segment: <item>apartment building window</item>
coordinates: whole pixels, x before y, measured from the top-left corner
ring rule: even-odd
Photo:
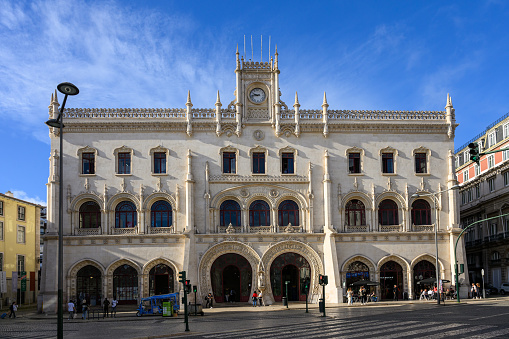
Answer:
[[[95,154],[93,153],[82,153],[82,174],[95,174]]]
[[[493,132],[489,133],[488,136],[488,148],[491,147],[496,144],[496,134],[494,130]]]
[[[265,174],[265,153],[261,152],[254,152],[252,155],[252,170],[253,174]]]
[[[223,173],[228,173],[235,174],[236,172],[236,154],[233,152],[224,152],[223,155]]]
[[[456,155],[455,162],[455,166],[457,169],[460,165],[460,155],[458,155],[457,157]]]
[[[4,212],[3,211],[3,201],[0,200],[0,216],[3,216]]]
[[[490,178],[489,180],[488,178],[488,183],[489,191],[492,192],[495,190],[495,180],[494,178]]]
[[[18,225],[17,228],[17,243],[25,243],[25,227],[20,225]]]
[[[118,153],[118,174],[131,174],[131,154],[126,152],[121,152],[123,153]]]
[[[415,172],[418,173],[427,173],[427,154],[425,153],[415,153]]]
[[[504,139],[509,137],[509,123],[507,123],[503,125],[503,137]]]
[[[475,195],[476,199],[479,198],[480,198],[480,184],[476,184],[474,188],[475,188]]]
[[[153,158],[154,164],[154,173],[157,174],[162,174],[166,173],[166,153],[162,152],[154,152]]]
[[[16,220],[25,221],[25,207],[21,206],[18,206],[18,219]]]
[[[474,170],[475,176],[479,176],[480,174],[480,166],[476,164],[474,164]]]
[[[494,223],[490,224],[490,235],[492,236],[496,235],[498,231],[497,228],[497,223]]]
[[[505,186],[509,185],[509,171],[507,171],[503,173],[503,177],[504,185]]]
[[[0,221],[0,240],[4,240],[4,225],[3,221]]]
[[[17,255],[17,266],[18,274],[25,271],[25,256],[23,255]]]
[[[494,159],[494,155],[492,154],[490,155],[488,155],[488,169],[490,169],[494,167],[495,163]]]
[[[361,155],[362,154],[354,152],[356,153],[350,153],[348,154],[349,164],[349,173],[353,174],[354,173],[361,173]]]
[[[468,163],[466,162],[470,161],[470,155],[469,151],[466,151],[462,154],[464,154],[464,163]]]
[[[285,174],[294,174],[294,153],[282,153],[282,159],[281,157],[282,165],[282,173]]]
[[[394,154],[392,153],[382,153],[382,169],[383,173],[394,173]]]
[[[461,194],[461,203],[462,205],[466,204],[466,193],[464,190]]]
[[[463,174],[463,178],[464,182],[468,181],[469,179],[469,169],[468,169],[464,171]]]
[[[506,150],[502,152],[503,156],[503,161],[507,161],[509,158],[509,150]]]
[[[472,189],[471,187],[469,190],[468,188],[467,194],[468,202],[471,202],[473,200],[472,197],[472,192],[473,194]]]

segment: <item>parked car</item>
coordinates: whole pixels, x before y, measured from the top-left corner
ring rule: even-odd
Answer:
[[[507,283],[502,283],[500,287],[499,292],[502,296],[503,295],[507,293],[509,293],[509,283],[505,282]]]
[[[486,295],[494,295],[499,293],[499,290],[497,288],[490,284],[486,284]]]

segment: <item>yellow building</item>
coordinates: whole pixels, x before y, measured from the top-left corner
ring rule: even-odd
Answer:
[[[38,291],[38,285],[40,250],[40,215],[42,206],[29,202],[15,198],[10,191],[5,194],[0,194],[0,271],[3,271],[0,277],[1,298],[3,305],[7,302],[11,302],[17,299],[18,304],[27,304],[36,302]]]

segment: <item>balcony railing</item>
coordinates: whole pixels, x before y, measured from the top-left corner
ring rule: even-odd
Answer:
[[[133,227],[129,228],[113,228],[112,230],[112,234],[117,235],[121,235],[136,234],[137,232],[137,228]]]
[[[173,230],[173,226],[169,226],[171,227],[149,227],[149,234],[165,234],[174,233]]]
[[[100,227],[96,228],[80,228],[76,230],[76,235],[83,236],[95,235],[99,235],[102,234],[102,231]]]
[[[350,225],[346,225],[345,230],[345,232],[349,233],[364,232],[368,232],[369,225],[356,225],[354,226]]]
[[[379,225],[379,231],[382,232],[401,232],[402,230],[402,225]]]
[[[413,230],[417,232],[433,232],[435,227],[434,224],[432,225],[413,225]]]

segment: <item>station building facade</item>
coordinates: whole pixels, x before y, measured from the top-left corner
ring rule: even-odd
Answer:
[[[382,299],[392,298],[392,285],[398,285],[400,294],[413,298],[420,287],[415,283],[421,279],[435,276],[435,256],[434,227],[438,224],[439,269],[441,278],[453,281],[453,244],[459,231],[457,191],[448,189],[457,184],[454,169],[454,148],[455,112],[449,97],[444,111],[384,111],[330,110],[325,92],[319,109],[300,109],[297,93],[293,104],[288,105],[280,98],[278,53],[268,63],[243,60],[236,52],[236,88],[233,100],[224,106],[218,94],[213,108],[193,108],[190,92],[184,109],[114,109],[70,108],[64,112],[63,157],[59,154],[59,131],[50,128],[51,150],[48,190],[48,231],[45,237],[43,277],[44,312],[55,310],[57,293],[58,163],[64,160],[64,299],[86,297],[92,304],[114,296],[122,303],[135,303],[142,297],[181,290],[177,273],[184,270],[193,285],[197,285],[199,301],[211,291],[218,302],[229,300],[247,302],[254,289],[263,290],[266,304],[278,302],[287,292],[289,300],[305,300],[303,284],[310,283],[309,301],[316,302],[323,292],[317,281],[320,273],[328,275],[327,302],[342,302],[347,287],[357,280],[364,279],[380,283],[376,290]],[[59,103],[55,91],[49,107],[50,119],[58,115]],[[412,198],[413,193],[436,193],[436,201],[430,196]],[[463,264],[463,253],[460,248],[459,259]]]

